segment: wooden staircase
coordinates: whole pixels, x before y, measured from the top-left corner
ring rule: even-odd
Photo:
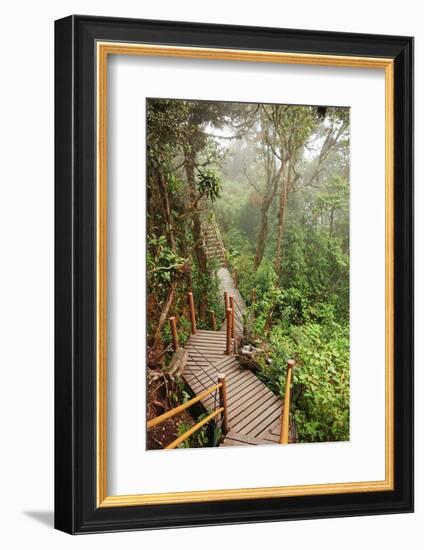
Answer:
[[[213,214],[209,209],[208,217],[203,225],[208,257],[216,259],[218,266],[216,273],[226,311],[226,318],[219,329],[214,314],[212,326],[217,330],[201,330],[197,328],[195,307],[192,292],[188,293],[191,328],[191,335],[184,347],[185,363],[183,378],[195,397],[147,423],[149,429],[196,403],[201,403],[208,415],[166,447],[168,449],[177,447],[194,432],[213,419],[221,423],[223,435],[220,446],[260,445],[292,442],[293,438],[289,432],[290,384],[288,376],[285,404],[251,371],[242,367],[234,350],[234,342],[243,332],[243,317],[246,305],[226,265],[226,253],[220,233]],[[169,318],[174,349],[176,353],[180,350],[175,317]],[[287,376],[291,375],[291,367],[287,372]]]
[[[279,442],[282,407],[282,401],[275,396],[252,372],[241,367],[236,355],[225,355],[226,334],[221,331],[198,330],[196,334],[191,336],[185,347],[188,352],[188,359],[184,373],[184,379],[194,394],[199,394],[217,381],[219,374],[225,374],[228,399],[228,420],[230,427],[230,431],[221,445],[241,445],[245,445],[244,441],[249,440],[250,445],[255,445]],[[206,411],[213,410],[217,405],[217,397],[214,393],[200,400]],[[228,436],[229,441],[225,443]]]
[[[235,353],[226,354],[227,334],[225,320],[220,329],[216,331],[195,329],[195,334],[191,335],[185,346],[189,354],[183,376],[194,395],[198,395],[217,382],[219,375],[225,375],[227,394],[227,418],[230,429],[221,442],[220,446],[261,445],[280,442],[283,402],[271,392],[259,378],[249,370],[242,368]],[[243,313],[246,307],[245,302],[236,288],[227,267],[222,267],[217,272],[222,293],[226,292],[233,297],[235,308],[234,328],[236,337],[243,332]],[[200,401],[206,411],[211,411],[219,407],[219,396],[217,392],[207,395]],[[294,434],[289,433],[289,442],[294,441]]]
[[[225,247],[213,212],[211,212],[207,220],[204,221],[203,226],[205,240],[206,252],[208,259],[214,259],[217,263],[217,267],[223,267],[227,264]]]

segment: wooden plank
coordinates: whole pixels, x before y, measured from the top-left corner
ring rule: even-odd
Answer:
[[[255,427],[262,419],[272,414],[274,404],[271,398],[267,397],[264,401],[261,401],[254,406],[249,414],[243,417],[240,421],[236,423],[237,427],[237,430],[242,431],[245,427],[246,429],[245,433],[249,433],[251,426]]]
[[[198,373],[190,375],[191,374],[186,372],[184,376],[193,391],[196,391],[208,381],[217,380],[219,372],[214,372],[212,376],[210,373],[206,373]],[[229,397],[232,395],[234,390],[231,386],[232,381],[229,377],[227,380],[228,389],[227,389]],[[228,373],[221,373],[226,375],[228,378]],[[233,377],[236,373],[233,373]]]
[[[255,437],[256,437],[266,431],[273,422],[281,417],[281,410],[277,410],[273,411],[270,415],[264,418],[260,423],[255,426],[251,425],[249,431],[245,432]]]
[[[234,355],[232,356],[226,356],[224,357],[214,364],[215,367],[219,369],[219,368],[222,363],[226,363],[228,361],[235,361],[238,365],[238,360]]]
[[[206,355],[198,352],[193,352],[189,351],[189,354],[187,362],[189,363],[193,363],[204,364],[209,365],[218,361],[222,358],[222,355],[214,354],[210,354]]]
[[[257,386],[254,381],[248,379],[247,383],[243,383],[239,388],[231,403],[231,407],[230,408],[234,416],[238,413],[239,409],[244,411],[246,402],[254,400],[261,397],[261,393],[262,388]]]
[[[244,379],[245,381],[245,376],[243,371],[236,370],[232,370],[232,371],[225,373],[227,377],[227,389],[229,393],[234,393],[240,385],[240,384]]]
[[[254,446],[258,445],[271,444],[271,443],[259,438],[255,438],[238,433],[232,430],[225,438],[223,442],[219,446],[242,446],[247,445]]]
[[[185,373],[184,378],[194,393],[196,393],[207,384],[211,385],[215,381],[217,380],[217,376],[210,376],[206,373],[200,373],[195,375],[193,374]]]
[[[225,344],[225,339],[219,330],[215,333],[221,336],[218,338],[208,337],[196,340],[192,340],[190,339],[187,343],[185,347],[189,349],[199,347],[206,347],[219,348],[224,342]]]
[[[247,384],[250,382],[254,383],[254,380],[250,377],[246,376],[245,373],[241,372],[239,377],[232,382],[230,387],[229,390],[230,394],[232,397],[236,397],[239,392],[246,386],[251,384]]]
[[[244,395],[245,396],[237,400],[235,408],[229,408],[229,413],[233,421],[236,421],[241,415],[245,416],[245,415],[249,414],[249,409],[253,406],[257,406],[258,402],[259,402],[266,398],[267,394],[264,390],[264,388],[259,388],[259,391],[252,393],[251,391]]]
[[[217,380],[217,376],[208,376],[207,373],[201,373],[197,374],[191,374],[185,375],[185,379],[188,384],[192,390],[195,394],[199,389],[205,385]]]
[[[269,434],[263,432],[261,435],[261,439],[262,437],[265,441],[276,444],[279,444],[279,435]]]
[[[208,364],[215,363],[221,359],[223,355],[215,353],[209,352],[205,353],[195,352],[191,352],[189,349],[189,353],[188,362],[198,362],[199,364],[203,363]]]
[[[239,363],[233,358],[231,360],[226,362],[219,362],[219,366],[216,366],[216,363],[207,362],[202,360],[202,361],[195,360],[191,361],[188,361],[187,370],[193,369],[196,370],[206,370],[209,372],[228,372],[232,370],[243,371],[240,367]]]
[[[203,353],[198,350],[189,350],[189,354],[188,361],[196,362],[196,361],[205,363],[212,364],[216,363],[222,359],[223,354],[207,351],[209,352]]]
[[[197,366],[200,368],[210,369],[212,363],[213,365],[216,361],[212,355],[209,359],[202,356],[196,355],[189,355],[189,357],[187,363],[188,366]],[[220,358],[219,356],[218,361]]]
[[[252,391],[252,386],[254,386],[256,381],[250,377],[245,377],[241,383],[237,387],[237,391],[238,393],[243,391],[243,393],[248,386],[250,388],[249,391]]]
[[[194,364],[189,363],[184,372],[191,372],[194,374],[202,373],[206,373],[212,375],[217,375],[220,371],[225,372],[229,372],[234,370],[234,365],[229,365],[225,366],[220,369],[216,369],[212,367],[208,364],[198,363],[192,363]]]
[[[208,350],[217,354],[222,353],[222,349],[225,345],[226,341],[224,340],[217,342],[211,342],[207,341],[192,343],[185,348],[190,351],[194,351],[198,350],[204,353],[204,350]]]
[[[191,369],[187,368],[185,373],[195,375],[193,376],[202,377],[207,376],[215,378],[221,373],[227,375],[231,378],[240,373],[239,369],[233,365],[228,365],[219,369],[212,368],[194,367]]]
[[[190,351],[194,351],[198,350],[209,349],[218,353],[222,352],[222,347],[225,346],[226,341],[225,337],[219,341],[214,342],[207,340],[196,342],[192,342],[184,347]]]
[[[190,337],[188,341],[189,342],[194,341],[192,342],[208,339],[215,340],[219,340],[222,338],[219,332],[210,330],[201,330],[199,329],[195,335],[190,335]]]
[[[272,406],[272,401],[268,401],[262,398],[258,399],[253,396],[243,403],[241,407],[239,407],[235,410],[230,411],[233,420],[237,425],[240,429],[250,424],[260,415],[262,411],[267,410]]]
[[[230,409],[232,403],[238,399],[241,392],[250,392],[252,387],[256,386],[255,382],[259,382],[259,387],[261,387],[259,381],[252,373],[241,370],[240,369],[237,362],[233,360],[232,364],[228,365],[224,369],[222,366],[214,372],[210,370],[206,372],[202,369],[191,373],[187,368],[184,377],[186,381],[194,393],[203,389],[204,387],[217,379],[219,373],[224,373],[227,377],[229,408]]]
[[[231,385],[230,392],[231,397],[236,401],[237,397],[240,393],[246,386],[250,387],[250,392],[255,393],[260,387],[256,385],[255,380],[250,377],[245,376],[243,372],[240,377]],[[251,384],[248,383],[251,382]]]
[[[218,369],[212,368],[208,365],[198,364],[190,364],[186,367],[185,372],[191,372],[197,374],[200,372],[206,372],[212,375],[215,373],[217,375],[222,372],[223,373],[236,372],[237,367],[231,364],[223,366]]]
[[[188,363],[188,364],[185,370],[185,373],[191,373],[196,375],[200,374],[204,374],[213,375],[215,371],[214,369],[211,369],[209,364],[207,363],[195,362],[197,363]]]
[[[196,357],[201,357],[207,360],[211,356],[216,357],[215,362],[216,362],[223,358],[224,353],[223,352],[223,348],[225,351],[225,346],[190,346],[192,347],[186,348],[191,356]]]

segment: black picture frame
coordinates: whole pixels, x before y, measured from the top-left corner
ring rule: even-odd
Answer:
[[[413,511],[413,39],[408,37],[235,26],[83,16],[74,15],[55,22],[55,527],[71,534],[138,529],[242,523],[409,512]],[[394,276],[395,280],[394,387],[394,491],[387,491],[211,502],[98,508],[96,502],[96,162],[95,44],[98,40],[274,51],[351,56],[392,58],[395,64],[394,97]]]

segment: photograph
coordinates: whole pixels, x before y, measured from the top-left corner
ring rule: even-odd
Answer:
[[[349,106],[278,104],[162,98],[146,98],[146,345],[146,384],[147,450],[160,450],[312,443],[345,442],[350,440],[350,286],[349,279],[350,113]]]
[[[224,526],[284,521],[314,520],[323,533],[311,533],[310,545],[328,544],[327,529],[319,519],[346,518],[333,540],[345,540],[346,521],[372,521],[364,516],[411,513],[414,509],[414,435],[413,148],[414,37],[395,31],[402,13],[389,25],[378,10],[364,22],[363,10],[331,28],[338,11],[329,9],[319,17],[304,10],[291,23],[287,13],[254,9],[253,27],[225,9],[219,23],[185,20],[180,6],[173,6],[178,19],[158,19],[67,14],[55,21],[54,288],[54,527],[69,534],[134,531]],[[15,246],[26,267],[12,272],[25,274],[37,247]],[[382,529],[392,543],[411,520],[403,519],[396,528]],[[18,193],[20,207],[11,210],[14,226],[19,208],[40,211]],[[32,194],[40,191],[33,178],[26,179]],[[25,244],[33,233],[22,231]]]

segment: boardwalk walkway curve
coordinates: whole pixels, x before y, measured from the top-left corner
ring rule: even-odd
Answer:
[[[279,443],[283,403],[250,371],[241,366],[235,353],[226,354],[226,319],[217,330],[195,330],[187,342],[185,348],[189,353],[183,376],[193,394],[198,395],[217,381],[219,374],[224,374],[226,379],[228,402],[227,416],[229,424],[229,431],[221,442],[221,446],[258,445]],[[216,257],[220,266],[217,272],[222,297],[226,291],[233,298],[235,308],[234,337],[243,333],[243,315],[246,305],[234,282],[233,278],[225,265],[225,252],[216,222],[209,224],[206,230],[206,244],[209,257]],[[216,395],[209,395],[200,401],[207,412],[216,408]]]

